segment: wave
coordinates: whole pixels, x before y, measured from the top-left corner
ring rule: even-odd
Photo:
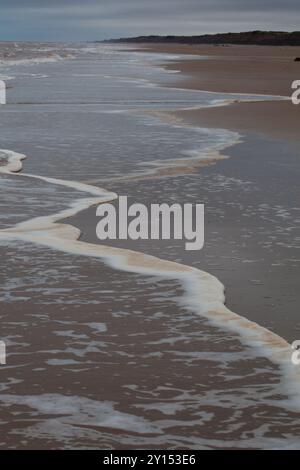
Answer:
[[[70,217],[91,206],[116,199],[117,195],[104,189],[82,183],[23,173],[20,173],[25,155],[8,150],[0,151],[6,158],[6,163],[0,167],[0,174],[14,174],[20,177],[36,178],[49,183],[70,187],[89,194],[94,197],[77,199],[65,209],[49,216],[37,217],[18,224],[10,228],[0,230],[0,238],[7,239],[19,240],[49,247],[66,253],[91,257],[100,259],[108,265],[115,269],[147,276],[157,276],[180,281],[184,289],[184,293],[180,301],[184,307],[205,318],[216,327],[238,334],[241,342],[257,349],[258,355],[265,357],[281,368],[282,378],[281,384],[282,390],[289,398],[280,402],[289,409],[300,409],[299,392],[300,376],[298,368],[292,364],[291,357],[292,349],[285,339],[265,328],[229,310],[225,305],[224,286],[218,279],[210,274],[196,268],[171,261],[164,260],[154,256],[131,250],[89,243],[79,240],[81,233],[79,229],[69,224],[59,222],[65,218]]]
[[[158,179],[193,173],[202,167],[216,164],[217,162],[228,158],[224,152],[227,148],[242,142],[241,136],[236,132],[226,131],[219,129],[218,142],[213,144],[211,143],[204,148],[181,151],[183,157],[164,159],[154,159],[150,161],[146,161],[138,162],[138,168],[145,168],[138,171],[132,172],[128,175],[106,177],[105,182],[125,182],[133,180],[136,181],[151,179]],[[152,111],[146,114],[163,120],[162,122],[172,124],[172,127],[193,129],[196,132],[200,130],[199,128],[183,123],[181,119],[167,112],[161,111]],[[88,180],[91,184],[104,182],[104,178],[97,178]],[[215,131],[208,128],[201,128],[201,131],[205,130],[206,134],[215,135]]]

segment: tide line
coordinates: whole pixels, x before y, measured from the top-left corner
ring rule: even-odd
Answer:
[[[281,381],[282,391],[288,398],[284,400],[279,400],[279,406],[284,406],[290,409],[299,410],[300,406],[299,394],[300,378],[299,368],[291,363],[292,349],[285,339],[265,328],[229,310],[225,305],[224,286],[216,277],[196,268],[171,261],[164,260],[154,256],[131,250],[87,243],[79,240],[81,233],[79,229],[71,225],[58,222],[61,220],[76,214],[92,205],[110,201],[116,199],[117,195],[100,188],[86,184],[35,175],[19,173],[25,156],[9,150],[1,150],[0,154],[5,155],[8,163],[0,168],[0,173],[40,179],[51,184],[57,184],[83,191],[97,197],[77,199],[68,208],[49,216],[39,217],[17,224],[10,228],[0,230],[0,238],[6,239],[20,240],[44,246],[73,255],[81,255],[100,259],[108,265],[117,270],[148,276],[157,276],[180,281],[185,291],[180,301],[185,308],[206,319],[212,324],[226,332],[237,334],[241,343],[257,348],[258,356],[266,357],[280,368],[282,380]]]

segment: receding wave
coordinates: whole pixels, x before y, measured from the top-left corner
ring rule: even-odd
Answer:
[[[283,390],[290,398],[282,404],[288,408],[299,410],[300,405],[298,394],[300,382],[299,370],[291,362],[291,349],[289,344],[281,337],[267,329],[229,310],[225,305],[224,286],[217,278],[196,268],[131,250],[89,243],[79,240],[80,230],[72,225],[60,222],[61,220],[74,215],[90,206],[113,200],[117,198],[116,194],[94,186],[82,183],[24,173],[20,173],[25,155],[8,150],[0,151],[7,159],[0,168],[0,174],[14,174],[19,177],[36,178],[49,183],[74,188],[81,192],[88,193],[91,197],[80,198],[74,201],[65,209],[49,216],[38,217],[19,223],[14,226],[0,231],[0,238],[5,239],[20,240],[41,245],[72,254],[98,258],[115,269],[144,275],[157,276],[180,281],[184,289],[184,294],[180,301],[184,306],[213,324],[221,328],[238,334],[241,342],[256,348],[258,356],[264,356],[280,367],[282,378],[281,386]]]

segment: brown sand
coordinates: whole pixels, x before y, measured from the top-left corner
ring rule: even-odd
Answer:
[[[176,61],[164,66],[168,69],[179,70],[182,75],[182,88],[233,93],[266,94],[271,95],[292,96],[291,82],[300,78],[300,63],[294,61],[295,56],[300,56],[300,47],[248,46],[229,46],[225,47],[217,46],[159,45],[143,45],[142,50],[152,52],[164,52],[196,55],[194,59]],[[279,101],[277,102],[269,102],[235,103],[227,107],[178,112],[176,116],[190,122],[200,124],[205,127],[225,128],[242,132],[246,130],[256,131],[280,138],[299,140],[300,114],[300,107],[289,102]],[[197,55],[201,56],[197,60]]]
[[[170,70],[180,70],[185,76],[184,88],[223,92],[252,93],[291,96],[291,82],[300,78],[300,63],[294,61],[295,57],[300,56],[300,47],[251,46],[228,46],[224,47],[214,46],[150,45],[152,46],[143,46],[143,50],[151,52],[164,52],[186,54],[194,54],[196,58],[177,61],[167,64],[166,68]],[[197,60],[197,55],[201,57]]]

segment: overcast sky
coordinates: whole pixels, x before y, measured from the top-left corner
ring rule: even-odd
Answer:
[[[285,30],[300,30],[300,0],[0,0],[0,40],[90,40],[146,34],[196,34],[260,29]]]

